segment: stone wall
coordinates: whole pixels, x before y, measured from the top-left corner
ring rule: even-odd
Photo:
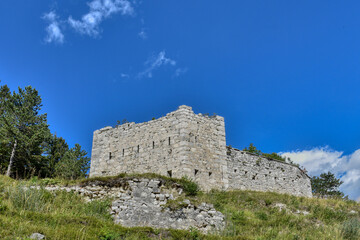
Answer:
[[[223,118],[219,116],[209,117],[194,113],[190,107],[186,106],[180,106],[178,110],[172,112],[161,118],[140,124],[128,123],[113,128],[107,127],[94,132],[90,173],[90,177],[99,176],[113,176],[123,172],[130,173],[157,173],[166,176],[179,178],[183,176],[187,176],[197,181],[202,188],[206,190],[213,188],[226,188],[227,184],[225,125]]]
[[[309,177],[297,167],[286,163],[271,160],[232,149],[227,156],[224,118],[219,116],[211,117],[194,113],[191,107],[181,105],[176,111],[169,113],[164,117],[144,123],[127,123],[114,128],[108,127],[95,131],[94,133],[90,173],[90,177],[99,176],[113,176],[123,173],[155,173],[165,176],[179,178],[186,176],[196,181],[203,190],[207,191],[214,188],[223,190],[246,189],[261,191],[270,191],[312,197]]]
[[[178,206],[175,210],[167,206],[167,202],[170,200],[176,201],[179,197],[184,198],[183,189],[178,185],[166,186],[162,179],[142,179],[135,178],[131,179],[117,179],[112,182],[107,182],[95,181],[82,186],[70,186],[66,187],[56,186],[48,186],[44,189],[51,191],[72,191],[80,194],[88,201],[110,198],[112,201],[110,212],[113,217],[115,223],[128,227],[143,226],[148,226],[156,228],[188,229],[194,227],[205,233],[220,231],[224,228],[225,224],[224,215],[220,212],[216,211],[211,204],[202,203],[197,206],[191,204],[189,200],[179,200]]]
[[[269,191],[283,193],[300,196],[312,197],[310,178],[300,169],[296,166],[275,160],[269,159],[253,154],[242,151],[232,148],[228,148],[228,164],[229,190],[233,190],[237,189],[244,190],[265,191]]]

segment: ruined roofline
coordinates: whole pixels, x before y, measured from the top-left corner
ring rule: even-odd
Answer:
[[[171,115],[179,111],[185,110],[192,114],[206,118],[210,120],[223,121],[224,121],[224,118],[221,116],[217,115],[209,116],[201,113],[195,114],[191,107],[186,105],[180,105],[176,110],[168,113],[164,116],[154,119],[144,122],[139,123],[131,122],[126,123],[115,126],[117,127],[107,126],[102,128],[94,131],[95,132],[100,131],[98,132],[103,132],[114,129],[121,128],[125,129],[136,126],[136,127],[147,124],[155,122],[163,119],[170,115]]]
[[[226,148],[229,148],[235,150],[235,151],[251,155],[264,158],[270,161],[272,161],[280,163],[285,164],[296,167],[304,174],[310,179],[312,178],[302,169],[298,166],[294,164],[289,163],[284,161],[282,161],[275,159],[263,156],[253,153],[237,149],[238,148],[229,147],[231,146],[226,146]]]

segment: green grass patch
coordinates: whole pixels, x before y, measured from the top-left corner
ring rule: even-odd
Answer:
[[[181,198],[168,202],[168,207],[180,210],[186,205],[181,203],[186,197],[196,206],[202,202],[213,204],[215,208],[223,213],[226,219],[226,227],[222,232],[205,235],[194,229],[188,231],[167,229],[137,228],[127,228],[114,224],[109,213],[110,200],[106,200],[87,202],[77,194],[64,191],[58,191],[54,194],[46,191],[42,188],[36,189],[29,187],[34,184],[42,186],[49,184],[59,184],[58,180],[31,179],[27,181],[18,181],[0,175],[0,239],[25,239],[35,232],[43,233],[48,239],[151,239],[251,239],[257,240],[278,239],[360,239],[360,204],[355,202],[337,199],[324,199],[297,197],[284,194],[244,191],[212,191],[205,193],[197,190],[195,194],[189,194],[192,190],[188,190],[187,196],[182,195]],[[153,174],[145,174],[141,175],[127,175],[108,178],[98,178],[72,182],[78,184],[92,184],[93,182],[116,183],[116,179],[151,178],[161,179],[167,186],[183,187],[189,183],[184,180],[168,178]],[[286,205],[285,209],[281,211],[275,206],[280,203]],[[305,215],[297,211],[305,211],[310,214]],[[349,211],[356,211],[355,215]]]

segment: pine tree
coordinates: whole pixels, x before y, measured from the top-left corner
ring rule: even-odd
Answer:
[[[51,137],[47,143],[45,143],[45,152],[48,166],[47,167],[48,171],[46,173],[46,177],[55,177],[55,168],[57,164],[62,160],[65,155],[65,154],[69,149],[69,147],[65,140],[61,137],[57,137],[57,135],[55,134],[51,136]]]
[[[343,182],[339,179],[337,179],[333,173],[329,172],[327,173],[321,173],[319,177],[315,176],[311,178],[311,184],[313,193],[318,196],[321,197],[325,198],[330,197],[344,197],[344,193],[338,190],[340,186]]]
[[[74,180],[79,178],[86,177],[89,166],[90,158],[85,156],[88,154],[85,150],[82,150],[80,145],[75,143],[75,147],[66,152],[63,158],[56,164],[55,171],[56,176],[61,178]]]
[[[1,144],[5,144],[10,149],[10,155],[7,167],[6,175],[12,175],[14,168],[17,173],[35,173],[44,167],[42,146],[43,142],[50,137],[50,132],[47,123],[47,115],[39,113],[42,107],[41,98],[36,90],[29,86],[24,89],[18,88],[18,93],[15,92],[11,93],[8,87],[5,85],[0,87],[0,112],[1,116],[0,121],[0,134]]]
[[[259,155],[260,155],[263,153],[255,147],[253,143],[250,143],[249,148],[246,147],[242,150],[245,151]]]

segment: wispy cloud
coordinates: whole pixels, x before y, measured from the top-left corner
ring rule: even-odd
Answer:
[[[188,68],[177,68],[174,74],[174,77],[178,77],[183,74],[185,74],[188,70]]]
[[[141,29],[141,30],[138,34],[139,37],[143,39],[147,39],[148,37],[146,31],[145,33],[145,29]]]
[[[345,155],[340,151],[336,151],[328,147],[318,147],[310,150],[301,150],[279,153],[283,156],[290,157],[293,161],[302,165],[308,170],[310,175],[318,175],[321,173],[329,171],[333,172],[339,178],[344,182],[341,188],[342,191],[353,199],[360,199],[360,148],[351,154]]]
[[[134,15],[134,9],[131,4],[128,0],[94,0],[87,4],[90,8],[88,13],[82,16],[81,20],[75,20],[70,16],[68,19],[68,23],[77,31],[82,34],[93,36],[97,36],[100,30],[99,26],[102,21],[107,18],[114,14],[120,13],[122,15]]]
[[[49,22],[49,24],[46,28],[46,32],[47,34],[45,38],[45,42],[49,43],[53,43],[51,42],[62,44],[64,41],[64,36],[60,28],[60,24],[58,20],[58,16],[56,15],[55,11],[51,11],[48,13],[44,14],[42,18],[47,21]]]
[[[122,78],[128,78],[131,76],[129,74],[121,73],[120,76]]]
[[[162,51],[158,53],[158,54],[151,57],[145,62],[146,69],[138,74],[139,79],[140,78],[145,77],[151,78],[153,75],[153,71],[163,66],[169,65],[174,66],[176,65],[176,61],[166,57],[165,55],[166,55],[165,51]]]

